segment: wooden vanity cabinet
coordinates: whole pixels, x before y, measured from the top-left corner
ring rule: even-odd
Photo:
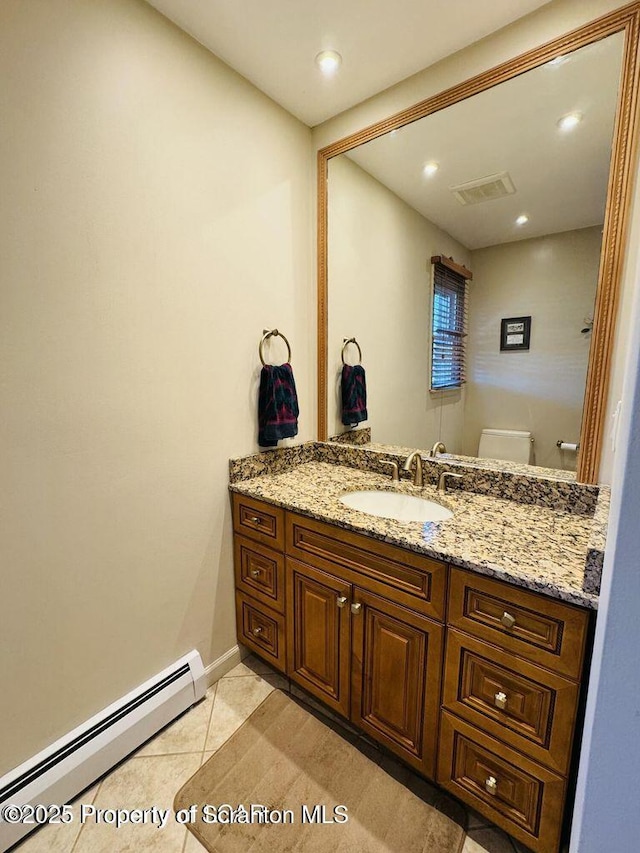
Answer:
[[[378,541],[234,493],[233,504],[238,640],[425,776],[434,780],[537,853],[557,853],[560,841],[587,643],[589,613],[581,608]]]
[[[582,609],[467,571],[451,568],[448,603],[447,632],[437,782],[537,853],[554,853],[559,846],[580,692],[580,684],[588,631],[588,613]]]
[[[236,588],[236,620],[238,640],[282,672],[286,671],[285,603],[284,542],[284,510],[244,496],[233,495],[234,557]]]
[[[419,610],[443,612],[445,565],[427,559],[422,566],[418,554],[407,566],[399,564],[397,549],[351,533],[344,540],[335,538],[337,529],[287,513],[286,552],[288,655],[288,676],[429,778],[434,779],[440,697],[443,627]],[[383,577],[391,579],[396,586],[385,587]],[[435,589],[443,601],[431,600]],[[404,605],[408,599],[416,610]]]

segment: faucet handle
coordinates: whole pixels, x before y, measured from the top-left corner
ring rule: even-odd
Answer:
[[[439,475],[438,486],[438,492],[440,495],[444,495],[446,491],[446,478],[459,479],[463,479],[463,475],[459,474],[449,471],[444,471]]]
[[[399,482],[399,467],[397,461],[383,460],[382,464],[386,466],[391,466],[391,477],[393,482]]]

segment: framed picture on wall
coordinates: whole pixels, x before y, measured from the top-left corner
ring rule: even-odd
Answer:
[[[506,318],[501,320],[500,351],[506,351],[529,350],[530,344],[531,316],[524,317]]]

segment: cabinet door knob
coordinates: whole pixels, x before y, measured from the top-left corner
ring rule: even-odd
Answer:
[[[257,578],[260,576],[261,572],[261,570],[259,569],[252,569],[250,573],[253,578]]]
[[[252,633],[256,636],[258,636],[262,633],[263,629],[261,626],[254,628]]]
[[[495,694],[494,699],[495,706],[500,709],[504,710],[507,705],[507,696],[504,692],[500,691]]]
[[[502,625],[508,628],[513,628],[516,623],[516,618],[506,611],[504,611],[500,621],[501,621]]]
[[[497,780],[494,776],[489,776],[485,781],[485,788],[488,793],[495,796],[497,792]]]
[[[339,608],[343,608],[347,602],[348,600],[346,596],[338,596],[337,599],[337,605]]]
[[[352,603],[351,606],[351,612],[356,615],[357,615],[361,612],[362,604],[360,603]]]

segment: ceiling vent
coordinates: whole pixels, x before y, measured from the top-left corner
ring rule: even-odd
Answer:
[[[515,193],[516,189],[507,171],[449,187],[450,191],[454,194],[459,203],[465,206],[485,202]]]

